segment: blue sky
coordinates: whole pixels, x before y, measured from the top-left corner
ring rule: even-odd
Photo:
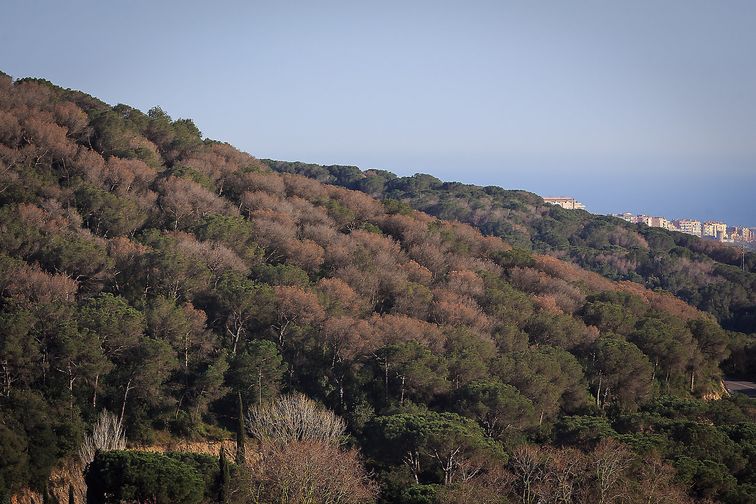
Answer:
[[[5,0],[0,18],[0,69],[16,77],[37,76],[96,95],[110,103],[126,103],[145,110],[159,104],[174,117],[192,117],[206,136],[227,141],[259,157],[387,169],[399,174],[430,173],[442,179],[526,189],[545,195],[573,195],[595,212],[635,211],[668,216],[726,220],[732,224],[756,225],[756,2],[748,0],[588,1],[343,2],[317,1],[65,1]]]

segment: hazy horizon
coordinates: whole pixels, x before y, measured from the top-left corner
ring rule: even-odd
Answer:
[[[146,110],[158,104],[174,117],[192,118],[206,136],[231,143],[257,157],[384,169],[403,175],[425,172],[442,179],[528,190],[543,195],[573,195],[596,213],[630,212],[726,221],[731,225],[756,225],[756,31],[752,30],[756,4],[742,0],[725,3],[690,1],[563,4],[559,2],[385,3],[370,5],[342,2],[269,4],[257,2],[179,2],[106,4],[89,0],[63,3],[9,1],[0,24],[0,69],[16,78],[34,76],[86,92],[113,104],[124,103]]]

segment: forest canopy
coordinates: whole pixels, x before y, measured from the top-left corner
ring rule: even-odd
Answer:
[[[558,206],[546,204],[539,195],[519,190],[507,190],[493,186],[483,187],[455,182],[444,182],[424,173],[404,178],[382,170],[361,170],[353,166],[325,166],[295,162],[264,160],[274,171],[304,175],[323,182],[361,191],[381,199],[389,199],[443,219],[460,221],[474,226],[486,235],[499,236],[515,247],[555,256],[612,279],[638,282],[652,289],[662,289],[713,315],[727,328],[748,333],[753,332],[756,325],[756,254],[751,252],[741,255],[740,249],[678,232],[625,222],[617,218],[593,214],[580,210],[565,210]]]

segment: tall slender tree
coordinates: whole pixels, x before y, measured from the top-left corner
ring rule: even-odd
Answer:
[[[218,485],[219,495],[219,502],[223,504],[230,502],[229,498],[230,496],[230,491],[229,487],[230,483],[230,470],[226,454],[225,447],[221,446],[219,461],[219,481]]]
[[[236,437],[236,463],[239,465],[245,465],[245,437],[246,439],[244,416],[243,402],[241,394],[240,392],[238,395],[238,427]]]

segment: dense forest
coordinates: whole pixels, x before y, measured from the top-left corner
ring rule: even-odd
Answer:
[[[756,253],[746,253],[744,258],[739,248],[677,232],[624,222],[620,219],[546,204],[540,196],[524,191],[444,182],[430,175],[418,174],[411,177],[399,177],[389,172],[378,170],[361,171],[353,166],[332,166],[264,160],[273,169],[279,172],[301,174],[323,182],[361,191],[381,199],[395,199],[441,219],[456,220],[473,225],[486,235],[499,236],[515,247],[556,256],[612,279],[637,281],[652,289],[664,289],[706,312],[713,314],[728,329],[751,333],[756,327]]]
[[[226,144],[204,138],[191,119],[174,120],[158,107],[145,113],[125,105],[112,106],[79,91],[62,89],[40,79],[14,79],[0,74],[0,502],[34,490],[47,501],[89,502],[494,503],[619,503],[756,502],[756,403],[744,396],[728,397],[721,384],[721,363],[737,350],[741,369],[748,366],[747,328],[753,300],[753,273],[738,274],[723,251],[676,236],[543,206],[535,195],[444,184],[424,175],[400,180],[387,174],[265,163]],[[191,450],[165,451],[179,440],[195,446],[217,446],[213,454]],[[613,267],[601,275],[573,263]],[[656,277],[645,268],[663,262]],[[719,299],[712,306],[696,296]],[[460,211],[444,203],[454,198]]]

